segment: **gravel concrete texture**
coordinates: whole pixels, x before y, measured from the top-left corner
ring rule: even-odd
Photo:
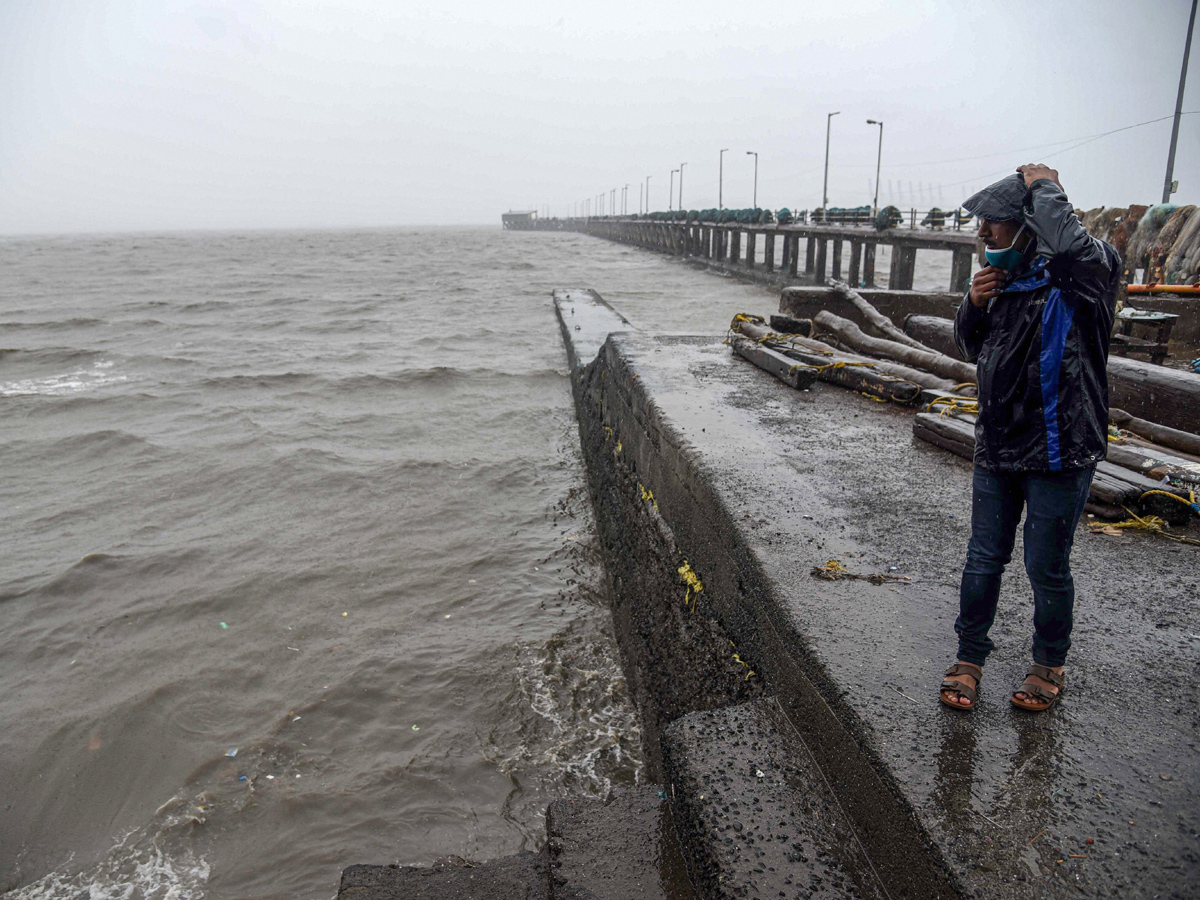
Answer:
[[[1006,580],[979,709],[965,716],[935,702],[941,671],[953,658],[957,587],[969,529],[969,465],[911,438],[911,413],[820,383],[808,392],[795,392],[731,354],[717,336],[652,336],[627,332],[609,338],[587,378],[592,403],[580,403],[580,417],[598,417],[622,445],[621,463],[653,497],[666,529],[705,585],[699,601],[764,681],[824,774],[890,896],[960,895],[995,898],[1106,896],[1188,898],[1200,878],[1198,708],[1191,686],[1200,656],[1200,559],[1195,550],[1147,535],[1077,536],[1074,564],[1078,594],[1075,637],[1064,700],[1047,716],[1022,715],[1006,702],[1028,664],[1031,610],[1029,585],[1018,569]],[[907,576],[901,584],[819,580],[809,569],[835,558],[855,573]],[[584,444],[589,463],[605,458]]]
[[[833,791],[772,697],[741,705],[691,713],[668,725],[664,735],[664,753],[689,859],[689,868],[699,891],[708,898],[778,897],[824,900],[886,900],[888,895],[874,871]]]
[[[690,900],[692,894],[674,836],[670,811],[663,791],[657,785],[615,792],[606,800],[570,798],[553,802],[547,810],[547,825],[551,900],[604,900],[618,897],[627,900]]]

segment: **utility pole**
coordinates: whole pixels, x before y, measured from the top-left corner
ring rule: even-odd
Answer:
[[[719,209],[723,209],[723,153],[728,152],[728,148],[720,149],[719,158]]]
[[[1197,0],[1193,0],[1185,45],[1176,106],[1174,115],[1162,202],[1168,204],[1171,195],[1177,188],[1173,180],[1173,172],[1185,85],[1193,30],[1197,9]]]
[[[825,160],[822,211],[823,219],[827,220],[828,199],[827,192],[831,122],[833,116],[840,114],[840,111],[827,114],[827,134]]]
[[[684,208],[682,201],[683,172],[683,168],[688,163],[682,162],[678,171],[680,175],[678,197],[679,195],[679,208],[682,212]]]
[[[671,170],[671,180],[669,194],[669,211],[673,209],[674,191],[674,174],[678,172],[678,168]]]
[[[627,215],[628,213],[627,209],[628,205],[628,194],[629,186],[627,183],[624,187],[623,198],[623,202],[622,207],[623,215]]]
[[[873,215],[877,214],[878,210],[879,176],[880,176],[881,156],[883,121],[867,119],[867,124],[875,124],[879,126],[879,139],[877,157],[877,170],[875,184],[874,197],[872,211]]]
[[[753,155],[755,159],[754,176],[754,189],[752,205],[753,208],[757,208],[757,181],[758,159],[758,153],[754,151],[746,151],[747,155]]]
[[[646,184],[645,199],[646,213],[648,214],[650,210],[649,195],[649,183],[651,176],[647,174],[646,179]]]

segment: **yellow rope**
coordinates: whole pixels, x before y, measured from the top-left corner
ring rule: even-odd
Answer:
[[[691,600],[691,607],[690,611],[694,613],[695,601],[695,597],[692,593],[694,589],[696,596],[703,590],[703,585],[699,578],[686,560],[684,560],[683,564],[677,571],[687,585],[687,591],[685,595],[685,607]]]
[[[1164,520],[1157,516],[1139,516],[1127,508],[1123,507],[1131,518],[1114,523],[1089,523],[1089,527],[1093,533],[1102,532],[1106,528],[1138,530],[1159,534],[1177,542],[1193,545],[1200,546],[1200,540],[1172,534],[1167,531],[1167,526]]]
[[[935,405],[944,405],[945,409],[940,412],[941,418],[956,410],[975,414],[979,412],[978,401],[948,396],[937,396],[923,410],[928,413]]]
[[[957,392],[961,390],[969,387],[973,387],[977,389],[977,384],[973,382],[967,382],[958,384],[952,386],[952,392]]]

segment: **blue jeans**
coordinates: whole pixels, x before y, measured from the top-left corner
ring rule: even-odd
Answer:
[[[1023,507],[1026,511],[1024,530],[1024,562],[1034,593],[1034,616],[1033,661],[1051,667],[1064,665],[1073,624],[1074,587],[1069,562],[1075,530],[1088,498],[1094,467],[1058,472],[993,472],[976,466],[973,474],[972,531],[960,591],[960,612],[954,626],[959,639],[958,659],[981,666],[994,646],[987,633],[994,621],[1004,569],[1010,560]]]

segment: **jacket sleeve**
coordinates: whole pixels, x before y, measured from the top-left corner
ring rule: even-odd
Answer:
[[[981,351],[988,329],[988,311],[975,307],[970,301],[968,292],[961,302],[956,315],[954,327],[954,336],[957,347],[967,362],[975,363]]]
[[[1027,225],[1038,239],[1039,251],[1050,258],[1051,271],[1066,275],[1075,286],[1078,295],[1092,299],[1101,297],[1112,276],[1114,266],[1118,265],[1117,255],[1109,245],[1087,233],[1061,188],[1048,179],[1038,179],[1030,187],[1024,213]]]

